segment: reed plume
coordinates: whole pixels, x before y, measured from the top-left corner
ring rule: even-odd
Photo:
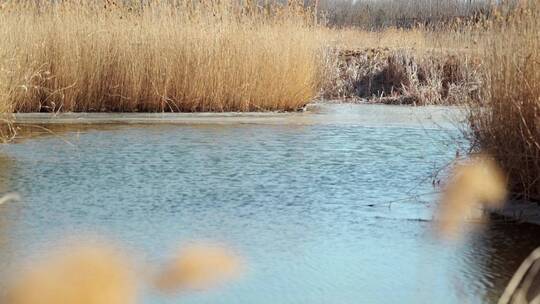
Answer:
[[[469,160],[457,163],[453,169],[452,174],[444,188],[440,198],[439,207],[437,218],[437,231],[443,238],[455,238],[459,237],[464,227],[465,221],[481,208],[499,208],[503,206],[506,195],[506,177],[493,159],[486,156],[472,156]]]
[[[183,290],[199,289],[214,285],[237,275],[240,269],[240,262],[237,256],[225,248],[213,245],[195,244],[186,247],[163,268],[156,281],[156,287],[165,292],[171,292]]]
[[[75,245],[56,251],[41,261],[30,265],[18,274],[8,288],[5,298],[1,303],[18,304],[124,304],[132,304],[136,302],[135,280],[125,257],[112,247],[104,245]]]

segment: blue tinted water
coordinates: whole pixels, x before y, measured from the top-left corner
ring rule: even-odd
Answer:
[[[417,110],[408,107],[406,116],[396,107],[381,108],[402,118],[399,124],[385,123],[374,116],[371,108],[336,106],[337,111],[301,114],[318,118],[308,123],[299,123],[294,116],[289,123],[223,124],[177,124],[120,126],[101,129],[75,128],[58,136],[37,137],[1,147],[10,160],[9,171],[3,178],[10,190],[19,192],[23,199],[16,212],[6,213],[16,221],[10,226],[11,247],[18,257],[37,252],[65,236],[82,235],[88,231],[119,241],[150,264],[161,262],[178,247],[192,240],[211,240],[227,244],[241,254],[246,262],[244,275],[234,282],[211,291],[167,297],[150,292],[142,294],[142,303],[273,303],[481,303],[494,301],[523,255],[535,244],[519,241],[536,232],[532,228],[494,227],[458,246],[442,243],[432,238],[431,223],[436,195],[427,194],[407,201],[412,195],[435,192],[429,175],[453,159],[458,145],[459,132],[450,125],[436,126],[424,112],[419,120],[412,119]],[[347,113],[346,119],[339,119],[339,113]]]

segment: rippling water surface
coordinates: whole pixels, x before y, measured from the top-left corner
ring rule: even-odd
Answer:
[[[44,250],[52,242],[88,231],[113,238],[141,255],[141,259],[151,263],[160,262],[173,250],[191,240],[214,240],[228,244],[242,254],[247,261],[245,274],[237,281],[210,292],[164,297],[149,292],[144,294],[144,303],[292,303],[482,303],[494,301],[523,257],[536,245],[537,228],[523,225],[493,224],[483,233],[475,235],[459,247],[434,240],[430,229],[435,197],[430,174],[453,159],[459,142],[459,132],[445,121],[448,108],[423,109],[370,106],[334,106],[317,113],[295,114],[277,122],[235,123],[173,124],[74,128],[56,136],[37,137],[1,147],[8,160],[2,179],[6,187],[21,194],[23,201],[14,212],[10,212],[11,248],[18,257]]]

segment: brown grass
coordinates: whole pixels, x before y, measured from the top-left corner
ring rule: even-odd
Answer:
[[[484,104],[472,103],[468,105],[471,131],[470,135],[477,147],[493,155],[510,177],[510,190],[523,199],[540,200],[540,51],[540,6],[535,1],[506,17],[494,20],[488,33],[487,44],[483,50],[484,64],[486,68],[487,82]]]
[[[330,99],[343,98],[352,98],[378,102],[398,104],[431,105],[435,104],[453,105],[462,104],[468,101],[478,102],[481,96],[483,79],[478,70],[478,61],[468,56],[463,56],[458,53],[447,50],[443,52],[437,52],[424,49],[419,50],[409,49],[374,48],[354,51],[340,51],[333,69],[329,68],[334,74],[324,88],[323,97]]]
[[[402,29],[394,27],[385,28],[384,30],[374,31],[364,30],[353,27],[346,27],[338,29],[326,27],[321,30],[327,45],[342,50],[349,50],[381,48],[400,49],[424,49],[431,48],[430,33],[422,28]]]
[[[62,2],[54,5],[47,1],[39,5],[14,3],[0,8],[0,33],[1,103],[8,105],[7,111],[25,112],[58,111],[234,111],[293,110],[303,106],[318,93],[324,53],[320,37],[310,11],[295,4],[260,7],[249,1],[243,6],[231,1],[208,1],[197,2],[185,1],[170,3],[153,2],[143,8],[117,4],[107,1],[98,5]]]

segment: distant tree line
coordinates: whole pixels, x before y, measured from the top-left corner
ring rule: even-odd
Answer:
[[[278,6],[297,5],[303,6],[316,14],[320,22],[332,27],[359,27],[369,29],[376,29],[390,27],[408,28],[420,25],[429,27],[453,22],[457,19],[465,20],[474,22],[490,16],[495,9],[510,10],[529,1],[539,1],[537,0],[15,0],[0,0],[0,4],[10,2],[42,3],[83,2],[109,6],[119,4],[137,9],[141,9],[153,2],[168,3],[175,6],[184,7],[183,3],[191,5],[229,3],[237,4],[241,7],[262,10],[266,10],[270,7]]]
[[[400,27],[411,27],[417,25],[433,26],[437,24],[451,22],[458,18],[472,20],[488,17],[495,7],[502,7],[506,9],[517,6],[522,0],[433,0],[321,0],[318,4],[320,15],[328,25],[338,27],[356,26],[365,28]]]

